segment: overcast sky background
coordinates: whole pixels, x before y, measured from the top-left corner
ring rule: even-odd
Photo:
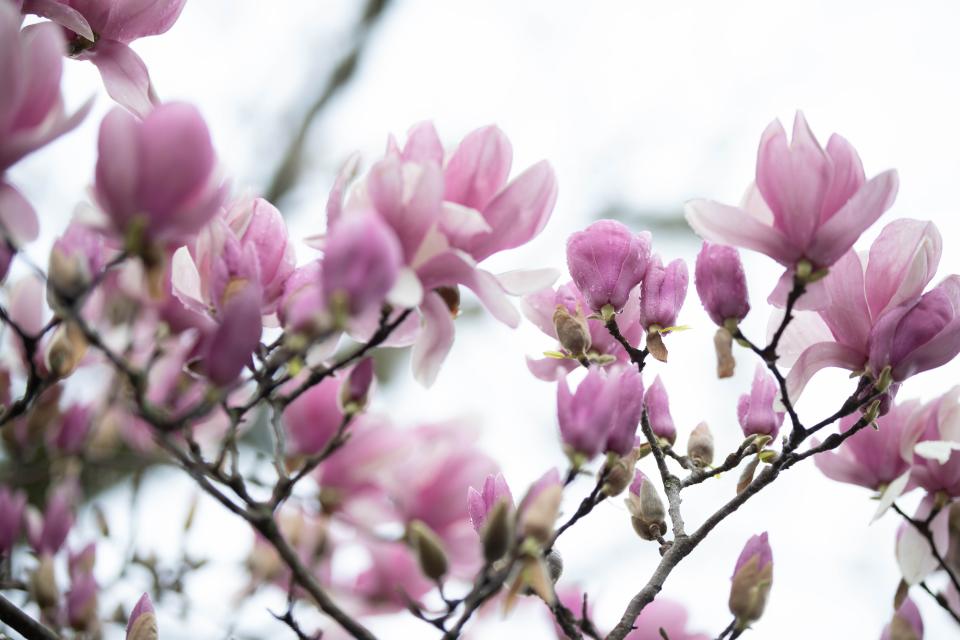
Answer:
[[[489,261],[492,270],[564,264],[564,239],[609,208],[669,218],[694,196],[735,203],[752,177],[759,134],[774,117],[789,121],[801,107],[821,141],[837,130],[858,148],[869,176],[895,166],[902,176],[899,200],[862,243],[864,249],[886,221],[901,216],[935,220],[946,240],[940,276],[960,271],[955,192],[960,169],[959,5],[945,0],[910,6],[895,0],[798,3],[624,0],[616,2],[395,0],[374,33],[354,80],[316,121],[307,144],[308,171],[282,207],[298,238],[322,230],[325,196],[337,166],[355,149],[371,160],[381,151],[388,132],[402,135],[414,122],[432,118],[449,145],[477,126],[496,122],[513,141],[515,172],[548,157],[559,175],[560,194],[553,220],[531,245]],[[768,529],[775,556],[775,581],[766,614],[750,638],[876,638],[887,620],[899,576],[892,550],[897,522],[892,514],[868,527],[875,505],[867,491],[831,482],[808,463],[786,474],[719,527],[670,577],[662,594],[688,604],[694,628],[716,636],[730,620],[726,605],[730,572],[746,538]],[[343,0],[191,0],[169,34],[135,43],[164,99],[194,101],[207,118],[223,163],[239,189],[263,190],[306,104],[316,95],[349,40],[360,2]],[[427,391],[406,380],[388,388],[374,406],[410,423],[460,417],[477,423],[484,448],[500,461],[515,495],[551,465],[564,465],[555,425],[555,387],[529,376],[523,359],[554,346],[529,323],[514,332],[485,317],[458,322],[456,345],[436,385]],[[660,372],[668,387],[681,442],[698,421],[708,420],[723,455],[741,441],[735,410],[738,395],[748,389],[755,362],[740,350],[737,377],[722,382],[713,378],[712,326],[699,305],[692,284],[681,321],[694,329],[669,338],[671,364],[648,367],[647,384]],[[657,564],[657,549],[633,536],[622,501],[613,499],[563,537],[558,546],[566,562],[564,581],[581,583],[596,604],[596,619],[608,629]],[[91,64],[68,63],[65,84],[71,105],[100,90],[97,108],[80,129],[21,163],[9,174],[41,211],[46,235],[31,251],[40,258],[92,179],[97,122],[110,107]],[[229,597],[242,587],[242,573],[225,567],[245,553],[250,536],[212,504],[189,543],[223,561],[193,584],[198,612],[186,626],[161,612],[161,638],[220,638],[230,619],[266,635],[278,629],[259,606],[233,612]],[[191,489],[189,483],[165,476],[148,483],[143,546],[170,550]],[[746,255],[754,310],[745,325],[749,335],[762,336],[769,313],[764,301],[780,272],[769,259]],[[801,401],[801,415],[812,421],[832,412],[852,385],[841,372],[819,377]],[[705,483],[684,496],[685,519],[694,526],[734,492],[735,477]],[[956,383],[960,364],[919,376],[901,391],[901,398],[932,398]],[[684,256],[691,267],[700,244],[690,232],[655,232],[655,248],[667,259]],[[923,592],[916,593],[930,638],[951,638],[957,629]],[[433,638],[436,631],[421,623],[382,620],[373,625],[387,637]],[[521,614],[531,638],[546,633],[535,614]],[[522,637],[491,623],[474,637]],[[568,511],[591,488],[585,479],[570,489]],[[126,506],[119,494],[111,508],[120,513]]]

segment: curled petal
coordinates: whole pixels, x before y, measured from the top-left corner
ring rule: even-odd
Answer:
[[[693,229],[702,239],[723,244],[728,244],[760,252],[785,265],[793,265],[801,256],[800,250],[790,244],[781,233],[772,227],[764,224],[755,217],[738,208],[707,200],[692,200],[685,205],[685,218]]]
[[[152,87],[148,71],[142,59],[127,45],[116,41],[101,40],[88,57],[99,70],[108,94],[118,103],[142,118],[146,116],[158,101]]]
[[[797,359],[786,378],[788,394],[792,402],[796,402],[806,385],[818,371],[828,367],[836,367],[852,371],[858,371],[864,367],[866,358],[860,351],[834,342],[819,342],[808,347]]]
[[[439,294],[431,292],[425,296],[423,303],[420,307],[423,319],[422,329],[413,347],[411,361],[415,379],[423,386],[428,387],[435,381],[443,362],[453,345],[455,330],[453,321],[448,307]]]

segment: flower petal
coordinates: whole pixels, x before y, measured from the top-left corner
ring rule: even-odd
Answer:
[[[788,396],[792,402],[796,403],[800,395],[807,384],[817,372],[827,367],[837,367],[852,371],[856,371],[863,368],[866,358],[861,352],[835,342],[822,342],[811,345],[803,352],[790,370],[786,379]]]
[[[560,276],[560,270],[553,268],[542,268],[538,269],[521,269],[500,273],[495,276],[505,291],[510,295],[519,296],[527,295],[551,287]]]
[[[142,118],[159,102],[154,93],[146,66],[140,57],[127,45],[116,41],[102,40],[97,43],[95,50],[89,54],[89,58],[99,70],[108,94],[118,103]]]
[[[771,226],[765,225],[755,217],[738,208],[707,200],[693,200],[685,204],[685,218],[693,229],[702,239],[723,244],[727,244],[757,251],[766,255],[786,266],[791,266],[802,256],[801,251],[790,244],[782,234]]]
[[[424,299],[421,309],[423,321],[422,329],[412,349],[411,362],[415,379],[425,387],[431,386],[436,379],[443,362],[452,347],[455,334],[454,324],[448,307],[439,294],[431,292]]]

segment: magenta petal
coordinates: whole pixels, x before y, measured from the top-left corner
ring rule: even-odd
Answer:
[[[402,159],[407,162],[417,162],[422,163],[431,162],[439,166],[443,164],[444,154],[443,146],[438,134],[432,122],[427,121],[416,124],[408,131],[407,140],[401,155]]]
[[[206,350],[204,365],[207,375],[212,382],[222,386],[231,383],[238,377],[259,343],[262,330],[259,291],[253,286],[247,286],[233,297],[225,306],[222,323],[215,331]]]
[[[821,282],[826,295],[826,304],[819,309],[819,314],[830,329],[837,342],[866,353],[867,343],[872,324],[871,316],[864,291],[864,274],[861,259],[857,252],[850,250],[830,268],[829,273]]]
[[[845,449],[840,448],[837,452],[825,451],[814,456],[814,463],[823,474],[834,481],[857,485],[875,490],[875,476],[857,462],[850,458]],[[811,444],[815,447],[820,444],[818,440],[814,439]]]
[[[863,185],[865,181],[865,175],[861,161],[856,151],[848,141],[838,134],[833,134],[828,141],[826,152],[833,164],[833,174],[830,186],[825,196],[822,207],[822,212],[827,218],[821,217],[822,222],[840,209]]]
[[[486,234],[481,234],[470,243],[469,252],[478,262],[496,252],[517,247],[533,239],[544,227],[552,212],[557,196],[557,181],[552,167],[544,160],[525,170],[496,196],[482,212],[492,230]]]
[[[535,359],[528,356],[526,359],[528,369],[534,377],[547,382],[552,382],[557,381],[563,378],[571,371],[579,366],[571,360],[546,357],[539,359]]]
[[[807,257],[819,266],[830,266],[851,248],[863,232],[869,227],[892,205],[898,190],[898,173],[894,170],[890,170],[877,175],[865,184],[842,208],[821,226],[807,252]]]
[[[152,602],[148,594],[145,592],[137,602],[130,614],[127,626],[127,634],[129,634],[133,626],[141,616],[155,613]]]
[[[455,202],[482,211],[494,196],[504,185],[509,175],[512,162],[512,149],[508,139],[497,126],[488,126],[474,131],[466,136],[447,162],[444,172],[445,184],[445,200]]]
[[[467,256],[454,252],[445,252],[433,258],[418,269],[417,273],[425,290],[434,289],[441,286],[464,285],[475,293],[487,310],[497,319],[513,328],[519,325],[520,315],[507,298],[502,287],[493,274],[477,268]]]
[[[23,6],[23,12],[46,18],[70,30],[91,42],[95,40],[94,33],[85,17],[78,11],[65,2],[58,0],[25,0]]]
[[[828,367],[837,367],[851,371],[863,370],[867,356],[859,351],[835,342],[819,342],[808,347],[797,359],[786,378],[788,395],[791,401],[795,403],[807,384],[817,372]]]
[[[431,386],[436,379],[443,362],[453,345],[455,329],[452,317],[446,303],[438,294],[431,292],[426,295],[420,308],[423,319],[422,329],[413,347],[411,358],[411,362],[415,379],[425,387]]]
[[[142,118],[146,116],[158,101],[153,91],[148,71],[142,59],[128,46],[120,42],[109,40],[100,40],[88,57],[99,70],[108,94],[118,103]]]
[[[935,274],[942,252],[942,237],[933,222],[907,219],[898,219],[888,224],[871,246],[865,276],[865,288],[871,314],[876,319],[886,309],[918,298]]]
[[[11,241],[17,246],[35,240],[39,234],[39,224],[34,209],[18,190],[6,183],[0,181],[0,231],[4,232],[9,235]]]
[[[736,246],[757,251],[766,255],[786,266],[792,266],[801,256],[801,252],[795,247],[777,230],[763,223],[741,209],[707,200],[692,200],[685,205],[685,216],[688,223],[701,238],[708,241]]]

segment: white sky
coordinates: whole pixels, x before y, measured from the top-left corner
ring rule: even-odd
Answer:
[[[752,175],[757,141],[767,122],[802,107],[821,141],[837,130],[857,146],[870,176],[890,166],[901,170],[899,201],[883,221],[902,215],[935,220],[946,240],[940,275],[960,271],[954,189],[960,170],[960,109],[958,5],[952,1],[928,2],[921,8],[892,0],[773,2],[532,1],[396,0],[378,30],[354,82],[326,111],[309,138],[310,169],[285,209],[298,236],[318,231],[331,172],[354,148],[373,158],[389,133],[401,134],[417,120],[432,118],[450,144],[476,126],[496,121],[513,140],[516,170],[546,156],[559,174],[560,196],[552,223],[532,245],[491,262],[494,270],[528,266],[564,266],[563,239],[611,203],[672,212],[693,196],[736,202]],[[867,527],[875,506],[866,491],[828,481],[810,465],[788,473],[721,526],[669,579],[663,594],[689,604],[694,627],[715,635],[729,622],[726,601],[731,568],[747,536],[769,529],[775,557],[775,582],[767,611],[750,638],[878,638],[899,578],[893,555],[893,516]],[[262,188],[304,103],[313,98],[342,46],[359,2],[291,0],[192,0],[169,34],[137,43],[162,97],[196,102],[211,125],[222,160],[239,187]],[[393,388],[378,406],[411,421],[468,415],[483,427],[483,446],[501,461],[515,494],[551,464],[564,464],[556,436],[553,386],[531,378],[522,358],[553,346],[529,324],[513,332],[487,319],[458,327],[458,341],[438,382],[429,393],[407,384]],[[695,329],[670,338],[671,365],[650,367],[666,379],[681,440],[699,420],[708,420],[724,454],[740,442],[735,413],[736,397],[748,388],[754,364],[743,352],[735,380],[713,380],[712,328],[692,291],[680,320]],[[597,605],[597,618],[609,627],[656,565],[656,547],[635,539],[620,501],[611,501],[561,539],[567,579],[582,582]],[[38,206],[50,239],[92,178],[97,122],[110,105],[104,94],[83,128],[20,164],[9,175]],[[163,619],[163,639],[223,637],[223,621],[234,615],[222,590],[223,575],[238,576],[227,573],[201,583],[197,596],[203,619],[188,632]],[[764,257],[747,258],[755,310],[745,325],[754,336],[767,326],[764,300],[778,273]],[[693,526],[733,492],[734,477],[704,484],[684,498],[686,521]],[[833,411],[847,381],[840,373],[823,376],[804,397],[801,414],[814,419]],[[222,548],[230,518],[211,512],[196,543],[232,558],[244,552],[244,538]],[[905,385],[900,397],[934,397],[958,380],[956,363]],[[92,66],[70,63],[66,79],[69,101],[76,105],[99,86]],[[920,592],[916,595],[930,638],[954,637],[957,628]],[[692,237],[659,237],[654,245],[666,257],[684,256],[691,265],[698,246]],[[435,637],[432,629],[414,621],[401,627],[379,626],[390,637]],[[266,625],[262,610],[242,612],[255,625]],[[590,489],[585,482],[574,486],[571,505]],[[477,637],[514,637],[500,626]],[[181,512],[167,497],[163,511]]]

